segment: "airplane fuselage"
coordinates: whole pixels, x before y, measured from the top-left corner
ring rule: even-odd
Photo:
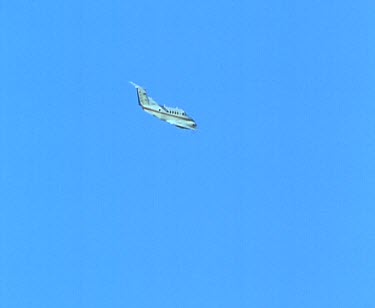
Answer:
[[[145,112],[146,112],[162,120],[167,122],[180,128],[189,129],[196,129],[196,124],[194,120],[186,115],[182,110],[173,108],[163,107],[159,105],[153,105],[149,106],[141,106]]]

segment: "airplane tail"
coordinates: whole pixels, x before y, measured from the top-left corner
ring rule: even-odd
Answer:
[[[138,97],[138,104],[141,106],[145,106],[150,105],[150,101],[147,94],[146,90],[140,86],[131,81],[130,80],[130,84],[131,84],[136,88]]]
[[[136,88],[139,88],[140,86],[131,81],[128,82]]]

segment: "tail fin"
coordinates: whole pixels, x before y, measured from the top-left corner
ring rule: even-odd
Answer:
[[[146,90],[140,86],[131,81],[129,82],[137,89],[138,101],[139,105],[143,106],[150,105],[150,103]]]

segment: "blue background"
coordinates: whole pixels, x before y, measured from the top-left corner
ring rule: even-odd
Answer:
[[[0,123],[1,141],[0,232],[0,307],[375,307],[375,121],[375,74],[374,1],[212,1],[47,1],[0,1]],[[158,103],[184,108],[197,122],[200,128],[194,132],[177,129],[144,113],[137,104],[136,92],[129,79],[145,87]]]

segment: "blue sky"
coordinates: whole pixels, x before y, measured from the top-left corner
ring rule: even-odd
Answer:
[[[351,307],[373,307],[375,302],[375,164],[374,17],[374,1],[50,1],[1,1],[0,6],[0,141],[1,182],[0,189],[0,307]],[[184,108],[198,122],[199,130],[194,132],[177,129],[144,113],[138,106],[135,89],[128,84],[129,79],[144,86],[158,103]]]

